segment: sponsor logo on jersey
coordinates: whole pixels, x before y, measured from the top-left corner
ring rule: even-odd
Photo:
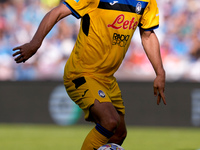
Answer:
[[[78,0],[73,0],[78,3],[80,1]]]
[[[142,5],[141,2],[138,2],[136,6],[135,11],[137,14],[141,14],[140,13],[142,9]]]
[[[121,15],[118,15],[114,21],[113,22],[113,23],[107,25],[107,27],[110,27],[115,29],[119,29],[123,28],[124,29],[135,30],[136,26],[137,28],[138,22],[137,20],[135,23],[135,17],[134,17],[130,20],[125,20],[125,15],[123,14],[119,14]]]
[[[102,90],[99,90],[98,93],[100,97],[105,98],[106,95],[105,94]]]
[[[112,46],[113,45],[119,45],[121,47],[125,47],[127,43],[128,39],[129,41],[130,35],[126,35],[114,33],[113,36]]]

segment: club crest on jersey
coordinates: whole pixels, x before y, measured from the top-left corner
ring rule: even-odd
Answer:
[[[102,90],[99,90],[98,93],[100,97],[105,98],[106,95],[105,94]]]
[[[138,2],[136,6],[135,10],[137,14],[141,14],[140,13],[142,9],[142,5],[141,2]]]

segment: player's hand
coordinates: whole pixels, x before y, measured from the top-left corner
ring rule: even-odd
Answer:
[[[13,51],[17,51],[13,54],[13,57],[17,56],[16,57],[15,59],[16,63],[20,63],[24,62],[23,63],[35,54],[39,47],[34,45],[35,44],[30,43],[26,43],[26,44],[13,48]]]
[[[164,95],[165,85],[165,75],[157,75],[157,76],[154,81],[154,94],[157,98],[157,105],[159,105],[161,101],[161,98],[163,102],[166,106],[165,93]]]

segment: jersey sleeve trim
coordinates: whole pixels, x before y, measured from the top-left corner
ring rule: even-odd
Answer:
[[[145,31],[151,31],[156,29],[159,28],[159,25],[157,25],[147,29],[142,28],[142,24],[140,23],[141,24],[137,25]]]
[[[72,11],[72,15],[76,17],[78,19],[82,17],[71,7],[68,3],[64,1],[63,4],[64,4]]]

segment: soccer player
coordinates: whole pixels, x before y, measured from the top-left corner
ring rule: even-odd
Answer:
[[[23,63],[36,53],[45,37],[57,22],[63,18],[71,14],[77,18],[81,18],[81,24],[78,36],[74,47],[70,57],[67,62],[64,71],[64,84],[69,95],[74,102],[84,111],[86,120],[94,122],[95,126],[88,134],[83,143],[81,150],[94,150],[109,142],[121,145],[126,137],[127,132],[124,119],[125,109],[121,95],[121,92],[114,76],[113,75],[119,67],[128,49],[131,39],[136,27],[139,27],[143,47],[155,71],[156,75],[154,82],[154,95],[157,96],[157,105],[162,101],[166,104],[164,92],[165,84],[165,73],[160,55],[159,42],[154,31],[159,25],[159,12],[157,6],[156,0],[66,0],[46,14],[39,26],[34,36],[30,42],[15,48],[12,50],[17,51],[13,55],[15,58],[16,63]]]

